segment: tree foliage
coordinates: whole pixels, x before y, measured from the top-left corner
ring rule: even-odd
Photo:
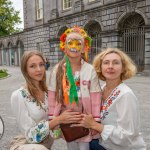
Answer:
[[[11,35],[13,33],[18,32],[18,29],[14,28],[16,27],[14,26],[18,24],[21,23],[21,20],[19,16],[19,11],[17,11],[13,8],[12,3],[10,0],[0,0],[0,36]]]

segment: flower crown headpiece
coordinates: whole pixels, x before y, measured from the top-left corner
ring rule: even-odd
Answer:
[[[78,33],[84,38],[85,50],[87,53],[89,51],[91,47],[92,39],[90,37],[83,28],[76,26],[72,27],[74,28],[68,28],[60,37],[60,48],[63,52],[65,49],[65,44],[66,38],[68,34],[73,32]]]

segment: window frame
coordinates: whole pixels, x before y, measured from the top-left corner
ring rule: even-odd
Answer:
[[[92,2],[97,0],[89,0],[89,2]]]
[[[71,8],[72,8],[72,0],[63,0],[63,10],[67,10]],[[67,4],[65,4],[65,3],[66,3]],[[66,5],[66,8],[65,6]]]
[[[43,0],[35,0],[36,8],[36,20],[40,20],[43,19]]]

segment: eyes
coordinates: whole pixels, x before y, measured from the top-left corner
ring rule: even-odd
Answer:
[[[45,64],[44,63],[40,63],[38,64],[33,64],[29,65],[30,68],[35,69],[38,67],[43,68],[41,67],[45,67]]]
[[[75,43],[73,42],[69,42],[67,44],[69,45],[73,45]],[[81,43],[77,42],[75,44],[77,46],[81,46]]]
[[[103,65],[107,65],[111,64],[114,65],[118,65],[122,63],[118,60],[108,61],[110,60],[106,60],[102,62]]]
[[[70,40],[66,43],[70,46],[74,45],[78,46],[81,46],[82,44],[83,43],[79,40]]]

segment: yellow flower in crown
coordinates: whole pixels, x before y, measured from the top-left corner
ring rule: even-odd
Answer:
[[[60,46],[63,51],[65,48],[65,46],[64,42],[60,42]]]
[[[71,29],[69,27],[65,32],[66,36],[71,32]]]
[[[86,37],[87,35],[87,34],[82,28],[81,32],[80,32],[83,37]]]

